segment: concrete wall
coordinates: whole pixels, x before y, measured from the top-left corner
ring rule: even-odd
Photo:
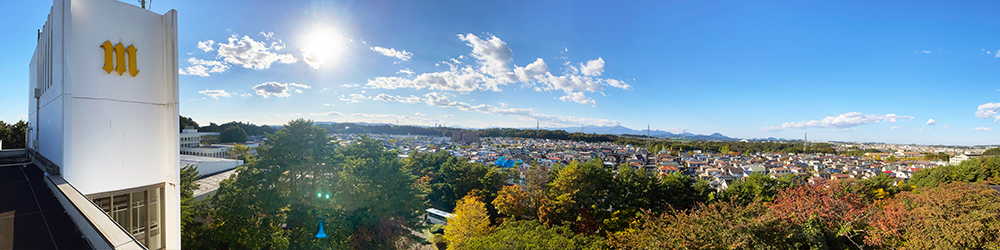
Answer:
[[[43,40],[39,41],[30,67],[31,83],[29,111],[33,137],[38,136],[37,151],[61,167],[61,176],[85,195],[161,183],[165,183],[164,231],[168,250],[180,248],[179,171],[177,164],[179,155],[178,114],[177,13],[173,10],[161,15],[130,4],[112,0],[54,0],[44,37],[51,40],[51,70],[37,71],[48,68],[43,62],[48,60]],[[101,45],[106,41],[136,48],[136,65],[128,65],[128,57],[121,64],[138,69],[139,73],[133,77],[126,71],[122,76],[115,71],[109,73],[104,70],[105,53]],[[36,112],[33,88],[45,86],[44,75],[52,75],[52,84],[38,101],[41,108]]]

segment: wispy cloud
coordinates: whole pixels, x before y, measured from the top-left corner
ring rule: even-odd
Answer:
[[[385,56],[392,57],[405,61],[409,60],[413,54],[404,50],[397,50],[392,48],[388,48],[376,46],[373,46],[369,48],[374,51],[378,52]]]
[[[396,74],[404,74],[411,75],[416,74],[413,71],[408,68],[407,69],[403,69],[398,71]]]
[[[349,96],[345,95],[342,94],[339,99],[339,100],[344,101],[348,103],[360,103],[364,100],[366,100],[370,99],[370,98],[361,94],[360,94],[354,93],[356,94],[350,94]]]
[[[193,65],[179,70],[179,74],[184,75],[195,75],[203,77],[206,77],[210,75],[210,73],[220,73],[224,72],[230,68],[230,65],[221,61],[209,60],[204,60],[192,57],[188,58],[188,62]]]
[[[989,131],[993,128],[991,127],[976,127],[978,128],[974,128],[973,130],[978,131]]]
[[[221,97],[230,97],[232,93],[229,93],[224,90],[218,89],[220,90],[206,90],[200,91],[197,93],[203,94],[209,97],[218,100],[220,96]]]
[[[315,113],[310,113],[310,115],[327,116],[345,116],[341,113],[336,111],[329,111],[331,112]]]
[[[889,129],[894,130],[898,130],[904,127],[902,126],[894,126]]]
[[[765,131],[779,131],[787,129],[825,128],[849,128],[872,123],[884,122],[895,123],[901,119],[913,119],[913,116],[902,116],[894,114],[888,114],[884,115],[876,114],[863,114],[859,112],[849,112],[835,116],[829,116],[820,120],[815,120],[783,123],[782,125],[778,126],[765,127],[760,130]]]
[[[286,97],[290,96],[291,92],[302,93],[302,89],[308,89],[312,87],[307,85],[301,84],[291,83],[266,82],[254,86],[252,89],[259,95],[265,98],[273,96],[278,97]]]

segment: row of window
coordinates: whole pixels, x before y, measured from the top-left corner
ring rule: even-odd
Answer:
[[[163,184],[154,187],[150,187],[112,192],[91,196],[92,201],[138,241],[149,249],[163,249],[165,240],[161,223],[163,216]]]

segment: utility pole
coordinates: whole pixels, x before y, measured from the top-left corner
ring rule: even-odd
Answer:
[[[806,153],[808,140],[807,137],[807,131],[804,135],[803,149],[803,153]]]

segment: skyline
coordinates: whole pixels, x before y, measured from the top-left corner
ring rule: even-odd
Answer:
[[[179,10],[180,113],[202,124],[238,121],[275,125],[300,117],[317,121],[390,123],[476,127],[534,127],[537,120],[543,127],[624,126],[641,131],[649,123],[653,130],[702,134],[720,133],[735,138],[800,138],[805,132],[814,140],[962,145],[999,144],[996,127],[1000,117],[1000,36],[1000,22],[989,14],[1000,4],[991,2],[928,3],[896,2],[733,2],[721,3],[647,2],[619,5],[585,2],[445,2],[423,3],[373,2],[255,2],[241,6],[219,2],[155,1],[151,11]],[[10,2],[0,13],[0,49],[0,120],[14,122],[27,118],[28,68],[37,29],[42,27],[51,1]]]

